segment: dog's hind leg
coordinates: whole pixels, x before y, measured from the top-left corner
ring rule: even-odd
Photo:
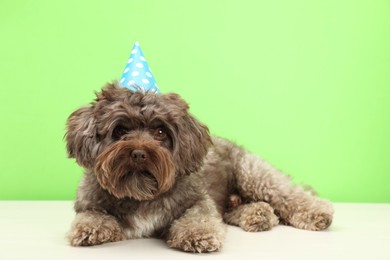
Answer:
[[[242,151],[237,153],[234,172],[236,184],[236,188],[243,198],[254,201],[263,201],[269,203],[280,217],[283,222],[298,228],[310,230],[322,230],[327,228],[332,222],[333,210],[331,203],[325,200],[319,198],[306,191],[302,187],[293,184],[289,177],[285,175],[260,158],[237,147],[235,148]]]
[[[270,229],[275,226],[279,223],[278,217],[274,214],[274,210],[268,203],[262,202],[253,202],[246,204],[242,204],[232,209],[224,214],[224,221],[229,224],[239,226],[244,230],[250,232],[265,231]]]

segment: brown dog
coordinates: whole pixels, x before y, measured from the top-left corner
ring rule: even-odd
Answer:
[[[76,159],[77,163],[85,168],[85,174],[79,188],[75,209],[77,213],[68,236],[71,246],[87,246],[128,239],[154,236],[164,238],[170,247],[192,252],[207,252],[219,250],[223,244],[226,231],[224,222],[239,226],[247,231],[258,231],[269,230],[280,221],[298,228],[310,230],[322,230],[328,227],[332,220],[333,210],[330,203],[313,195],[302,188],[291,183],[290,179],[263,160],[226,140],[210,136],[207,128],[188,113],[188,105],[176,94],[135,93],[114,83],[103,88],[91,105],[76,110],[68,119],[66,139],[69,156]]]

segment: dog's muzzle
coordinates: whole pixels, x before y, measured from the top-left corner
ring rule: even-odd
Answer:
[[[171,154],[166,148],[160,146],[158,141],[150,140],[152,141],[119,141],[114,143],[101,153],[96,160],[95,169],[95,174],[100,185],[110,193],[118,198],[130,197],[139,200],[150,200],[167,191],[171,188],[174,182],[175,170]]]

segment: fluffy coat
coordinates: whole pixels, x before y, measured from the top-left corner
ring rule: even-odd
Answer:
[[[165,239],[169,247],[191,252],[209,252],[218,250],[222,247],[226,232],[226,223],[239,226],[246,231],[254,232],[268,230],[280,223],[308,230],[324,230],[331,224],[333,213],[332,204],[315,196],[301,187],[293,184],[289,178],[262,159],[227,140],[209,135],[208,128],[193,117],[188,111],[188,104],[176,94],[134,93],[113,83],[103,88],[93,103],[74,112],[68,119],[66,139],[69,157],[76,158],[77,163],[85,168],[85,174],[79,187],[75,204],[76,216],[68,236],[71,246],[87,246],[129,239],[145,237],[159,237]]]

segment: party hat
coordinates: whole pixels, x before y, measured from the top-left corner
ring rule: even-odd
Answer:
[[[160,93],[159,87],[158,87],[144,56],[138,42],[135,42],[126,66],[120,80],[120,84],[124,87],[129,89],[134,92],[143,92],[141,93],[149,92]]]

